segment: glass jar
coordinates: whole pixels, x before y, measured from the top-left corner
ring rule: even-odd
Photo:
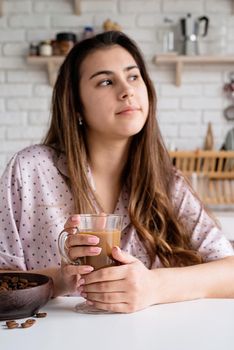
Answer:
[[[42,56],[52,56],[53,51],[52,48],[51,41],[49,40],[45,41],[42,41],[39,46],[39,55]]]
[[[73,33],[67,33],[63,32],[65,33],[58,33],[56,36],[56,40],[59,52],[60,52],[60,55],[67,55],[68,53],[75,44],[77,40],[76,39],[76,35]]]
[[[37,56],[39,53],[39,47],[38,43],[34,42],[30,43],[29,51],[29,55],[32,56]]]
[[[94,36],[94,31],[92,27],[91,26],[88,26],[84,27],[84,29],[82,35],[82,40],[88,39],[89,38],[93,36]]]

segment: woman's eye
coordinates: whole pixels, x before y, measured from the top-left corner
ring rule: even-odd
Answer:
[[[113,84],[111,83],[113,82],[109,79],[104,79],[106,80],[102,80],[99,84],[99,86],[105,86]]]
[[[136,75],[132,75],[128,78],[132,81],[133,81],[137,80],[139,76],[137,74]]]

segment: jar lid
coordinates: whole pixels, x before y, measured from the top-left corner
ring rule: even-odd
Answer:
[[[41,45],[50,45],[51,44],[51,40],[43,40],[45,41],[41,41],[40,44]]]
[[[60,32],[62,33],[57,33],[56,38],[57,41],[71,41],[75,42],[77,41],[76,36],[74,33],[68,32]]]
[[[84,32],[85,31],[93,32],[93,27],[89,26],[85,26],[84,28]]]

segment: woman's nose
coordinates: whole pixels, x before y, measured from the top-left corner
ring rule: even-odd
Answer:
[[[123,84],[120,89],[119,96],[119,98],[123,100],[134,96],[134,90],[132,86],[128,84]]]

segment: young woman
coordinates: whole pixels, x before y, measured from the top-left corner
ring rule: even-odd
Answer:
[[[172,302],[207,297],[234,297],[234,251],[211,217],[207,213],[181,174],[173,168],[161,136],[156,117],[156,96],[141,54],[133,41],[121,32],[107,32],[78,43],[70,52],[61,67],[53,92],[51,124],[43,145],[32,146],[16,154],[8,165],[1,182],[0,235],[0,268],[6,270],[31,270],[52,276],[54,283],[54,296],[78,292],[97,308],[119,312],[132,312],[159,303]],[[125,219],[121,240],[121,249],[114,247],[112,255],[122,265],[94,271],[92,266],[61,265],[57,244],[57,238],[64,225],[69,234],[69,255],[73,258],[99,254],[98,237],[73,234],[79,222],[79,213],[116,213],[123,214]]]

